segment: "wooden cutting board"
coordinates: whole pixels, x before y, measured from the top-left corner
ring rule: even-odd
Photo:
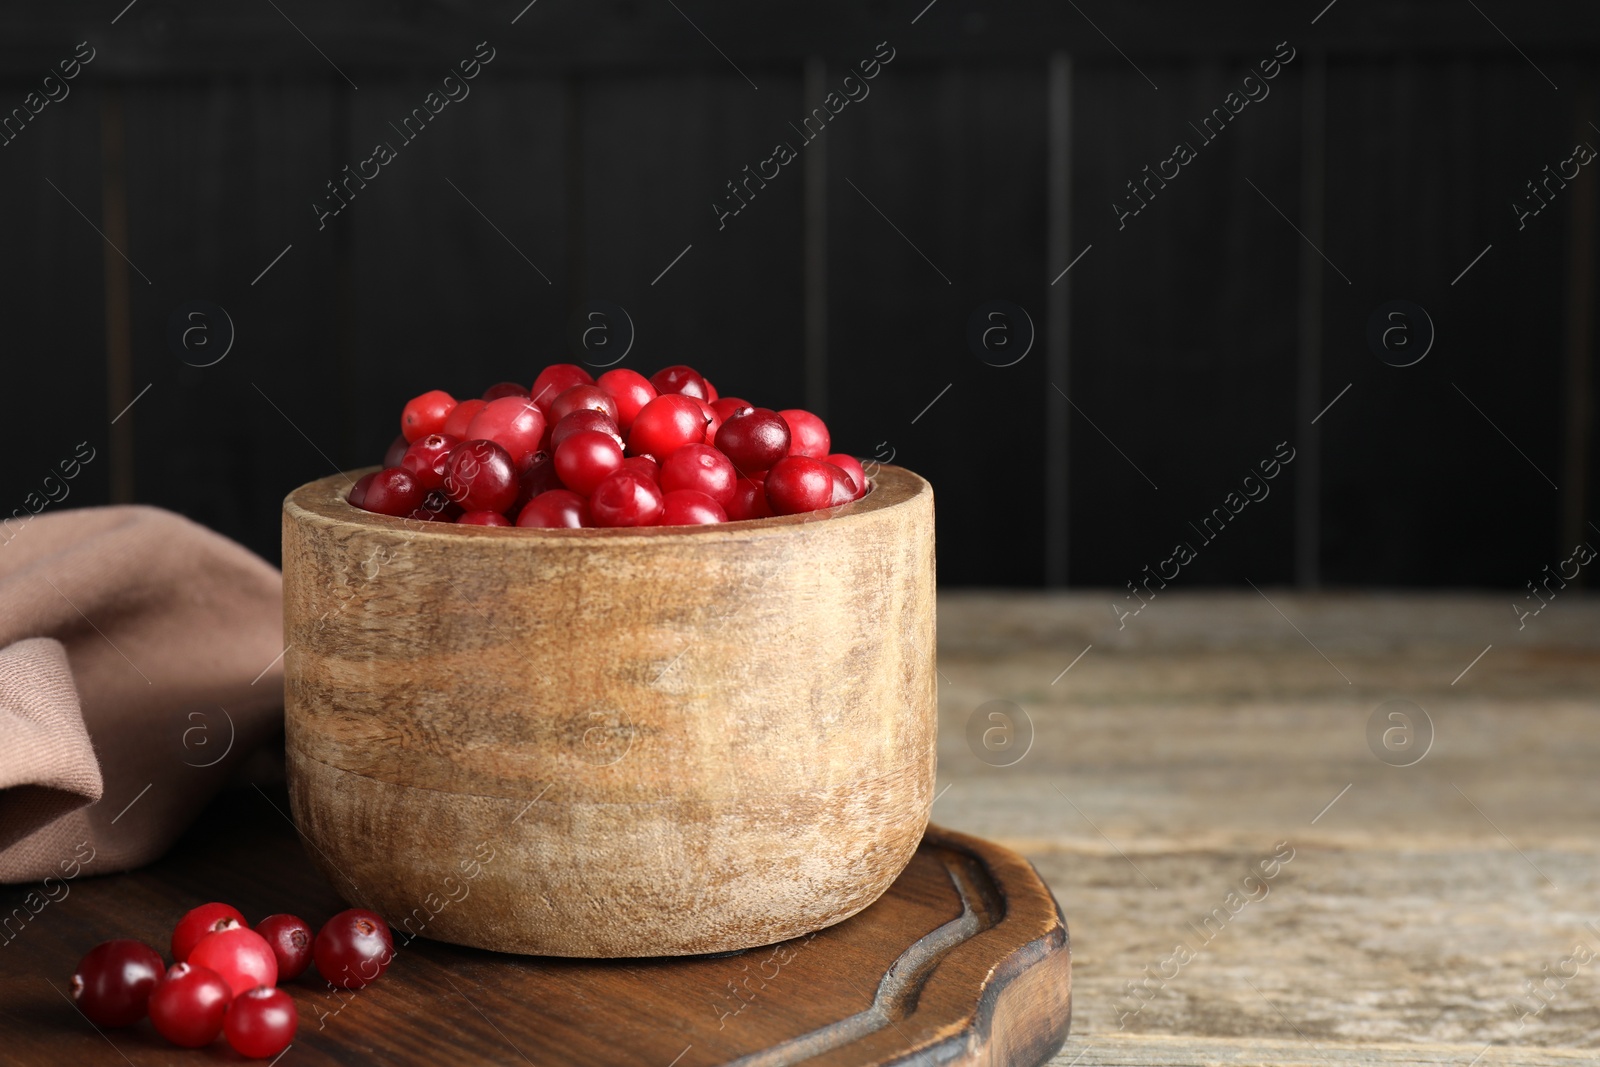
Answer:
[[[937,1064],[1021,1067],[1043,1064],[1066,1040],[1070,1018],[1070,952],[1066,925],[1050,892],[1026,859],[986,841],[931,827],[909,867],[877,903],[849,920],[813,935],[731,956],[588,961],[508,956],[417,939],[403,943],[386,977],[364,991],[332,993],[311,973],[288,985],[300,1008],[300,1030],[284,1064],[555,1064],[658,1067]],[[187,908],[214,898],[234,902],[253,920],[279,910],[299,914],[315,925],[344,905],[306,858],[282,794],[249,789],[223,798],[165,861],[133,874],[77,879],[66,897],[51,902],[0,940],[0,1026],[8,1063],[178,1065],[237,1060],[222,1041],[198,1053],[170,1047],[145,1023],[100,1034],[65,999],[66,982],[81,954],[111,937],[137,937],[165,952],[171,925]],[[28,887],[5,887],[0,894],[6,912],[21,906]]]

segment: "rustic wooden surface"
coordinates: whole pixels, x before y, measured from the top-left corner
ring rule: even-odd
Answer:
[[[833,511],[719,526],[562,530],[488,530],[370,515],[345,504],[346,477],[323,478],[291,493],[284,514],[285,691],[289,785],[295,819],[341,894],[403,928],[419,905],[438,912],[431,937],[498,951],[581,957],[682,955],[768,946],[840,921],[874,901],[898,875],[920,841],[933,798],[935,731],[933,498],[927,481],[898,467],[879,467],[866,497]]]
[[[297,1000],[301,1030],[282,1061],[288,1064],[465,1064],[518,1063],[654,1067],[706,1065],[872,1067],[883,1064],[1038,1067],[1065,1038],[1070,1012],[1070,951],[1057,904],[1026,859],[987,843],[932,827],[907,869],[875,907],[819,933],[732,956],[595,961],[516,957],[400,937],[395,961],[381,981],[357,993],[328,991],[311,974],[284,986]],[[196,901],[216,896],[236,902],[251,917],[284,909],[319,920],[342,906],[333,887],[316,872],[286,816],[281,791],[247,789],[224,796],[172,855],[140,873],[82,881],[48,913],[42,912],[6,946],[0,981],[0,1026],[7,1064],[132,1064],[142,1067],[240,1061],[220,1042],[199,1053],[164,1043],[148,1024],[98,1034],[65,998],[65,980],[87,945],[112,936],[132,936],[163,947],[172,921]]]
[[[940,789],[933,820],[1010,845],[1029,856],[1055,891],[1073,926],[1075,1011],[1072,1034],[1055,1067],[1101,1065],[1504,1064],[1594,1064],[1600,1056],[1600,961],[1566,964],[1579,944],[1599,953],[1600,863],[1600,792],[1593,785],[1600,748],[1600,604],[1563,590],[1520,631],[1510,595],[1293,594],[1266,587],[1222,596],[1162,592],[1119,630],[1111,594],[1040,597],[958,594],[940,596]],[[1033,748],[1016,766],[989,768],[972,756],[963,729],[972,710],[993,699],[1014,700],[1033,719]],[[1366,724],[1375,706],[1398,697],[1423,707],[1437,731],[1431,751],[1413,767],[1386,766],[1367,748]],[[1203,947],[1193,930],[1282,841],[1295,850],[1262,899],[1245,907]],[[1536,1016],[1525,983],[1577,971]],[[1180,941],[1201,949],[1163,985],[1160,971]],[[1127,992],[1149,969],[1155,977],[1146,1007]]]
[[[1600,921],[1600,796],[1591,785],[1600,746],[1600,605],[1564,591],[1520,631],[1508,596],[1298,595],[1265,591],[1196,596],[1165,591],[1120,629],[1105,594],[1058,596],[941,595],[940,604],[940,767],[935,822],[1013,846],[1034,862],[1058,898],[1073,930],[1073,1032],[1052,1067],[1367,1064],[1547,1067],[1594,1063],[1600,1038],[1599,968],[1591,961],[1518,1029],[1528,983],[1561,969],[1577,944],[1600,945],[1585,924]],[[0,951],[0,1023],[11,1049],[50,1033],[108,1064],[124,1062],[62,1007],[51,1015],[44,978],[63,982],[75,956],[96,939],[123,934],[159,939],[166,909],[187,896],[236,896],[256,910],[288,904],[314,911],[337,906],[332,887],[300,866],[269,868],[263,881],[242,863],[257,851],[214,821],[192,872],[84,882]],[[411,959],[430,962],[417,987],[382,986],[331,1023],[339,1040],[383,1060],[391,1039],[373,1024],[399,1009],[432,1013],[477,1054],[522,1063],[464,997],[507,1026],[488,955],[416,942]],[[1296,850],[1260,901],[1247,905],[1120,1030],[1128,984],[1162,963],[1281,840]],[[1372,756],[1364,731],[1374,706],[1400,697],[1427,710],[1438,732],[1432,750],[1414,767],[1389,767]],[[993,699],[1016,701],[1034,722],[1033,747],[1014,767],[986,767],[967,746],[965,727],[972,710]],[[167,1062],[144,1046],[125,1050],[139,1067]],[[458,972],[432,968],[436,957],[460,962]],[[421,1034],[419,1056],[437,1039]]]

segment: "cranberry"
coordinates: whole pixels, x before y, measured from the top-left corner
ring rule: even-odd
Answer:
[[[304,920],[290,914],[276,914],[264,918],[254,928],[268,943],[277,959],[279,980],[292,980],[304,972],[311,963],[313,932]]]
[[[653,456],[646,455],[631,456],[624,459],[623,467],[636,472],[659,484],[660,464]]]
[[[706,401],[700,400],[699,403],[704,421],[703,440],[708,443],[714,441],[716,435],[724,421],[721,415]]]
[[[414,398],[404,406],[401,421],[401,432],[408,441],[414,441],[421,437],[443,430],[445,422],[457,405],[455,398],[441,390],[432,390]]]
[[[469,399],[459,403],[439,432],[461,439],[467,439],[467,429],[473,418],[487,406],[487,401],[480,399]]]
[[[660,525],[714,524],[728,521],[726,512],[718,502],[705,493],[690,489],[665,492]]]
[[[757,480],[745,478],[737,479],[731,498],[725,506],[725,511],[729,519],[734,521],[770,517],[773,513],[767,502],[764,485]]]
[[[531,397],[542,409],[547,410],[558,396],[567,389],[579,384],[590,385],[595,381],[583,367],[571,364],[552,364],[541,371],[531,387]]]
[[[163,961],[154,949],[137,940],[119,939],[97,945],[80,962],[69,983],[70,994],[73,1002],[89,1020],[98,1026],[113,1028],[131,1025],[144,1016],[151,992],[166,972]]]
[[[411,443],[403,434],[396,437],[387,450],[384,458],[383,467],[396,467],[401,465],[401,461]]]
[[[747,401],[736,397],[723,397],[710,403],[711,407],[721,420],[725,421],[737,414],[742,414],[754,410],[754,406]]]
[[[614,422],[618,415],[618,406],[616,400],[608,392],[596,385],[578,385],[569,388],[556,397],[550,406],[549,413],[552,422],[558,422],[567,415],[580,410],[590,410],[604,413]]]
[[[566,489],[553,489],[535,496],[521,511],[515,525],[525,528],[577,528],[593,526],[587,501],[577,493]]]
[[[187,912],[174,927],[170,947],[174,962],[184,962],[195,945],[208,934],[232,927],[226,920],[232,920],[232,925],[247,926],[241,912],[229,904],[211,901]]]
[[[704,379],[707,393],[706,402],[714,404],[719,398],[719,394],[717,389],[709,379]]]
[[[448,499],[468,511],[485,510],[504,512],[514,504],[518,490],[517,469],[506,449],[491,441],[474,439],[462,442],[449,453],[443,490]]]
[[[825,457],[825,461],[841,469],[851,480],[855,489],[855,499],[859,499],[864,496],[868,487],[864,469],[860,462],[853,457],[846,454],[835,453]]]
[[[347,502],[356,508],[364,508],[366,493],[377,472],[369,472],[357,480],[352,486],[346,498]]]
[[[389,468],[376,473],[368,486],[361,507],[370,512],[394,516],[405,516],[422,504],[425,491],[412,474],[402,468]]]
[[[833,483],[833,489],[831,501],[829,506],[837,506],[856,500],[858,495],[856,484],[843,469],[831,463],[824,461],[824,465]]]
[[[190,953],[187,962],[213,971],[227,982],[235,996],[258,986],[275,984],[278,974],[277,957],[264,937],[247,927],[237,927],[207,935],[196,944]]]
[[[658,395],[656,390],[645,377],[632,370],[617,368],[602,373],[596,384],[612,396],[617,406],[616,420],[619,427],[624,433],[631,429],[634,420],[641,409]]]
[[[731,499],[738,476],[731,461],[713,446],[702,444],[692,444],[676,450],[661,464],[658,478],[661,488],[668,493],[681,490],[694,490],[703,493],[720,505],[725,505]]]
[[[812,511],[832,506],[835,484],[828,465],[822,461],[802,456],[787,456],[773,465],[765,482],[765,490],[769,505],[775,514],[782,515]]]
[[[656,524],[663,511],[663,493],[657,484],[636,471],[622,469],[609,475],[595,487],[589,502],[590,509],[595,525],[603,527],[644,526]]]
[[[463,509],[449,500],[442,488],[427,493],[420,505],[407,516],[413,520],[430,521],[453,522]]]
[[[799,409],[785,409],[778,413],[788,426],[791,434],[790,454],[806,456],[824,460],[831,448],[830,434],[823,420],[811,412]]]
[[[472,419],[462,440],[487,440],[498,444],[516,461],[520,462],[528,455],[539,450],[546,426],[546,418],[541,409],[529,398],[507,397],[491,401]]]
[[[455,520],[456,524],[469,525],[507,527],[513,525],[504,515],[495,511],[480,510],[464,512]]]
[[[298,1017],[294,1002],[288,994],[278,989],[262,987],[250,991],[236,998],[228,1010],[224,1024],[224,1031],[229,1045],[242,1056],[260,1059],[276,1056],[289,1046],[297,1029]]]
[[[650,454],[656,456],[666,456],[687,444],[705,442],[705,417],[699,401],[693,397],[665,394],[651,401],[640,411],[633,424],[628,437],[628,451],[634,454]]]
[[[729,419],[724,423],[715,438],[715,446],[727,455],[743,476],[766,470],[788,455],[791,437],[788,425],[778,413],[769,409],[757,408],[749,412]]]
[[[444,463],[449,451],[462,440],[449,434],[437,433],[420,438],[411,445],[399,465],[411,473],[425,491],[441,488],[444,481]]]
[[[530,390],[518,383],[506,381],[492,386],[482,394],[482,398],[485,402],[489,402],[506,397],[530,398]]]
[[[554,458],[556,472],[564,485],[580,494],[589,495],[604,478],[621,468],[623,461],[623,450],[612,435],[592,430],[580,430],[566,437],[555,449]]]
[[[619,432],[616,422],[602,412],[590,409],[580,409],[570,413],[557,422],[550,435],[550,444],[552,449],[557,448],[566,437],[580,430],[596,430],[607,434],[615,439],[619,447],[623,447],[624,441]]]
[[[518,477],[518,493],[512,507],[504,513],[509,516],[517,514],[535,497],[544,492],[562,487],[554,469],[553,458],[549,452],[541,451],[526,458],[520,466]]]
[[[660,395],[681,394],[709,401],[710,395],[706,380],[693,368],[683,365],[675,365],[661,369],[650,377],[650,383]]]
[[[333,986],[352,989],[361,988],[383,975],[394,955],[391,934],[385,921],[375,913],[361,909],[350,909],[339,913],[327,921],[317,935],[314,944],[314,955],[318,971]]]
[[[151,992],[148,1004],[149,1015],[156,1030],[169,1041],[182,1047],[196,1048],[211,1044],[223,1029],[225,1015],[234,994],[228,983],[210,968],[180,961],[173,966]]]

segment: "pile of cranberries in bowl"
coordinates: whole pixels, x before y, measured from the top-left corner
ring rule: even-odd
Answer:
[[[178,921],[171,936],[171,968],[153,947],[133,939],[117,939],[97,945],[80,962],[69,983],[71,1002],[98,1028],[130,1027],[147,1015],[158,1032],[174,1045],[200,1049],[223,1035],[235,1051],[248,1058],[276,1057],[290,1044],[299,1025],[294,999],[277,984],[301,976],[312,964],[332,989],[360,989],[380,977],[395,956],[392,937],[385,921],[373,912],[353,908],[334,915],[315,933],[301,918],[286,914],[272,914],[250,928],[236,907],[215,901],[192,909]]]
[[[546,366],[529,389],[510,381],[493,386],[478,399],[459,400],[438,389],[423,393],[404,405],[400,435],[390,447],[381,470],[363,476],[348,492],[348,503],[376,514],[469,525],[547,528],[668,526],[717,523],[819,511],[858,500],[869,490],[862,464],[851,456],[832,452],[827,425],[809,411],[761,409],[737,397],[721,397],[706,378],[687,365],[668,366],[649,377],[617,367],[595,378],[576,364]]]

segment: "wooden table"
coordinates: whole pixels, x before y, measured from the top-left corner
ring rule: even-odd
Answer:
[[[1055,1065],[1141,1064],[1600,1064],[1600,604],[1568,590],[1519,630],[1511,596],[1298,595],[1272,590],[1222,595],[1162,594],[1119,626],[1110,595],[1054,597],[947,595],[940,600],[941,748],[940,823],[1006,844],[1030,856],[1059,898],[1073,933],[1075,1010],[1072,1035]],[[1013,767],[986,767],[969,752],[964,727],[971,711],[996,698],[1025,708],[1036,732],[1031,751]],[[1367,722],[1375,708],[1397,698],[1424,708],[1436,732],[1430,752],[1409,768],[1381,763],[1367,743]],[[1294,854],[1269,883],[1243,881],[1282,841]],[[1536,1016],[1525,983],[1572,975]],[[1224,904],[1230,890],[1259,897],[1233,913]],[[1581,943],[1598,958],[1567,963]],[[1227,920],[1195,929],[1217,907]]]
[[[1508,596],[1295,595],[1270,589],[1261,594],[1162,595],[1120,625],[1108,595],[1048,596],[948,594],[940,599],[941,772],[934,820],[1024,852],[1053,887],[1073,931],[1073,1036],[1053,1065],[1575,1064],[1600,1062],[1600,960],[1569,962],[1580,943],[1600,956],[1600,793],[1592,785],[1600,755],[1600,606],[1568,591],[1520,630]],[[338,907],[335,892],[301,861],[292,829],[254,788],[221,799],[168,860],[129,877],[87,880],[0,949],[0,1062],[179,1064],[229,1059],[227,1052],[181,1053],[133,1033],[115,1052],[60,1003],[75,958],[96,940],[122,935],[162,942],[162,916],[176,901],[223,897],[260,910],[293,893],[293,906],[326,913]],[[484,1062],[523,1063],[489,1017],[518,1008],[483,990],[497,964],[483,954],[418,942],[409,950],[431,962],[418,986],[375,986],[336,1019],[356,1062],[439,1062],[440,1046],[397,1042],[382,1020],[407,1016],[424,1032],[465,1034]],[[1425,711],[1436,735],[1422,759],[1382,747],[1368,745],[1368,719],[1389,700],[1406,700]],[[1547,1004],[1535,1014],[1525,984],[1548,976]],[[73,1049],[72,1056],[39,1056],[44,1047]],[[7,913],[22,894],[0,890]]]

